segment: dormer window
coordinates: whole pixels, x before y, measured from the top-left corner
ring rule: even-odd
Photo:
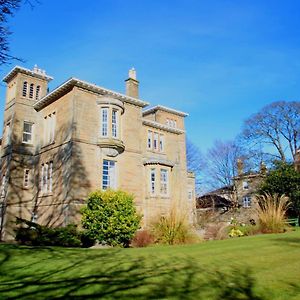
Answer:
[[[36,88],[36,94],[35,99],[38,100],[40,96],[40,87],[39,84]]]
[[[22,96],[25,97],[27,96],[27,84],[28,86],[27,81],[24,81],[23,84]]]
[[[32,99],[33,98],[34,90],[34,85],[32,82],[30,85],[29,95],[30,96],[28,97]]]

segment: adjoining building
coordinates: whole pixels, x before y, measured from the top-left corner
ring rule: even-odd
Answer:
[[[166,213],[174,206],[188,214],[191,220],[195,204],[195,179],[193,173],[187,171],[184,121],[186,113],[159,105],[148,109],[148,102],[139,99],[139,83],[134,69],[129,71],[129,77],[126,81],[126,94],[122,94],[72,77],[48,93],[48,82],[53,79],[42,70],[36,67],[32,70],[16,66],[3,79],[7,86],[1,149],[1,195],[0,206],[1,238],[7,240],[12,238],[15,219],[18,217],[51,226],[61,226],[71,223],[79,223],[80,217],[79,210],[90,192],[99,189],[120,189],[133,194],[138,211],[143,215],[143,226],[147,226],[156,217]]]

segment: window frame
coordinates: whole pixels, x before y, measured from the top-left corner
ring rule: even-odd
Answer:
[[[32,99],[34,98],[34,83],[31,83],[29,86],[29,98]]]
[[[155,168],[151,168],[150,171],[150,193],[152,196],[156,194],[156,170]]]
[[[167,169],[161,168],[160,171],[160,194],[163,196],[168,196],[169,194],[169,173]],[[164,173],[165,175],[165,176],[163,175]]]
[[[118,110],[114,109],[112,109],[112,115],[111,119],[112,129],[112,138],[118,138]]]
[[[252,201],[250,200],[252,200],[250,196],[244,196],[243,199],[243,208],[250,208],[252,203],[251,203]]]
[[[242,185],[243,190],[249,190],[249,182],[248,181],[244,181],[243,180]]]
[[[101,137],[105,138],[109,136],[109,125],[108,127],[109,121],[109,108],[107,107],[101,107],[100,112],[100,133]],[[106,112],[106,119],[104,122],[104,112]]]
[[[24,120],[23,123],[23,128],[22,139],[22,143],[27,144],[33,144],[34,134],[34,123],[30,121]],[[27,131],[25,131],[25,124],[30,125],[31,127],[31,132]],[[27,141],[24,140],[24,135],[30,136],[30,139]]]
[[[112,189],[116,189],[117,185],[117,178],[116,165],[116,161],[113,160],[103,159],[102,166],[102,190]],[[107,174],[104,173],[107,172]]]

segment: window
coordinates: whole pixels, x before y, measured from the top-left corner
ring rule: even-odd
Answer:
[[[103,160],[102,182],[102,189],[105,190],[109,188],[114,189],[116,188],[116,173],[115,162],[113,161],[107,160]]]
[[[35,99],[38,100],[39,98],[40,91],[40,87],[39,84],[36,88],[36,94]]]
[[[44,118],[44,145],[47,145],[53,143],[55,138],[55,134],[56,118],[56,113],[54,112],[51,114],[50,114]]]
[[[33,98],[34,89],[34,85],[32,82],[30,85],[29,96],[29,98]]]
[[[160,172],[160,190],[161,194],[166,195],[168,194],[168,171],[165,169],[161,169]]]
[[[242,185],[243,183],[243,190],[248,190],[249,189],[249,185],[247,181],[243,181]]]
[[[193,198],[193,190],[189,190],[188,193],[188,199],[190,202]]]
[[[112,137],[116,138],[117,136],[117,112],[116,110],[112,110]]]
[[[248,208],[251,207],[251,197],[247,196],[245,197],[243,197],[243,206],[244,208]]]
[[[164,150],[164,135],[160,135],[159,150],[161,152],[165,151]]]
[[[168,118],[166,121],[166,125],[169,126],[170,126],[170,120]]]
[[[157,150],[158,148],[158,133],[154,133],[153,146],[154,150]]]
[[[33,140],[33,134],[32,136],[33,128],[33,123],[25,121],[24,120],[23,127],[23,143],[26,143],[31,144]]]
[[[41,189],[42,193],[51,193],[52,191],[52,186],[53,182],[52,178],[53,174],[53,161],[49,161],[51,162],[44,163],[42,164],[41,173]]]
[[[151,149],[152,147],[152,131],[148,131],[147,146],[148,149]]]
[[[29,169],[25,169],[24,172],[24,177],[23,184],[24,188],[28,188],[30,184],[30,171]]]
[[[28,85],[26,81],[22,83],[24,84],[23,85],[22,96],[25,97],[27,96],[27,85]]]
[[[101,108],[101,136],[104,137],[108,136],[108,108]]]
[[[11,121],[10,121],[6,123],[4,130],[3,138],[3,142],[4,146],[6,146],[10,144],[11,130]]]
[[[156,173],[155,169],[151,169],[150,174],[150,190],[151,194],[155,194],[155,179]]]
[[[1,184],[1,188],[0,192],[1,194],[1,198],[5,197],[6,183],[6,177],[5,173],[2,177]]]
[[[38,220],[38,216],[36,212],[32,211],[31,214],[31,222],[32,222],[36,223]]]

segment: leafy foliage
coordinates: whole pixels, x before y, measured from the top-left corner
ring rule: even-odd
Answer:
[[[90,194],[88,198],[86,206],[82,210],[82,222],[83,228],[85,228],[89,236],[94,239],[108,244],[114,246],[118,245],[123,246],[128,246],[130,241],[139,227],[141,216],[138,215],[133,201],[133,196],[121,191],[106,190],[108,191],[97,191]]]
[[[267,176],[260,189],[260,194],[266,193],[273,194],[285,195],[289,198],[291,202],[291,206],[289,212],[290,214],[294,214],[299,215],[300,213],[300,173],[295,170],[293,165],[285,163],[279,162],[275,162],[275,169],[270,171]]]
[[[88,241],[83,232],[77,231],[77,226],[73,224],[70,224],[65,227],[50,228],[46,226],[42,226],[36,223],[19,218],[17,218],[17,223],[22,225],[16,229],[16,241],[22,244],[28,245],[39,246],[54,246],[73,247],[90,246],[94,243],[89,239]]]

